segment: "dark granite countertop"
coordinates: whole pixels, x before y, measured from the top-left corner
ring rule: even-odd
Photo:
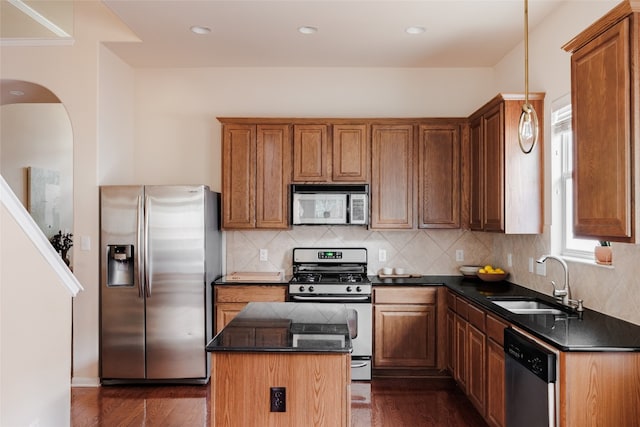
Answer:
[[[462,276],[424,276],[420,278],[388,279],[381,279],[376,276],[371,276],[373,286],[414,285],[443,285],[457,294],[466,298],[492,313],[504,319],[548,343],[562,351],[640,351],[640,326],[586,308],[581,314],[571,311],[563,315],[541,314],[531,315],[515,314],[494,304],[490,298],[531,297],[554,303],[552,297],[506,281],[489,283],[474,279],[467,279]]]
[[[258,302],[250,303],[206,345],[206,351],[271,352],[316,353],[344,353],[351,352],[352,346],[349,328],[348,312],[344,304],[305,304],[282,302]]]

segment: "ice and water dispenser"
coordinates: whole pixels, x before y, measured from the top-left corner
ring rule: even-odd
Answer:
[[[134,245],[108,245],[107,262],[107,286],[134,286],[134,260],[133,255],[134,249]]]

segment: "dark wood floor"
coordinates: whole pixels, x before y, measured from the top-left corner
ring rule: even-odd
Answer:
[[[72,388],[71,427],[102,426],[108,427],[115,426],[210,427],[210,403],[209,386],[104,386],[97,388]],[[352,387],[352,427],[387,426],[392,427],[409,426],[433,427],[437,426],[458,427],[486,427],[485,423],[467,399],[455,386],[452,381],[436,379],[375,379],[370,382],[353,382]]]

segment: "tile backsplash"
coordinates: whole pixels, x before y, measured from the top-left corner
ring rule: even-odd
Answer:
[[[297,226],[292,229],[281,231],[238,231],[226,232],[226,272],[243,271],[282,271],[286,274],[291,274],[292,251],[293,247],[365,247],[368,251],[368,274],[375,274],[383,267],[403,267],[406,272],[436,275],[445,275],[458,274],[460,265],[480,265],[489,262],[492,257],[493,235],[489,233],[478,233],[462,230],[440,230],[374,231],[358,226]],[[268,253],[268,261],[260,261],[260,249],[266,249]],[[464,261],[456,261],[456,253],[459,249],[463,251]],[[380,250],[386,251],[386,261],[379,261]]]
[[[546,276],[540,276],[529,271],[529,258],[536,259],[543,254],[549,253],[548,232],[542,235],[507,235],[459,230],[440,230],[374,231],[358,226],[297,226],[291,229],[280,231],[229,231],[225,233],[226,245],[226,272],[243,271],[280,271],[291,275],[292,248],[297,247],[366,247],[368,251],[368,274],[375,274],[383,267],[403,267],[409,273],[418,273],[428,275],[458,275],[460,265],[483,265],[489,263],[504,267],[511,273],[508,280],[549,295],[552,289],[549,281],[563,282],[562,272],[558,263],[552,260],[546,262]],[[605,267],[589,263],[568,261],[573,299],[583,299],[586,307],[640,325],[640,279],[640,245],[620,244],[613,243],[613,267]],[[267,249],[267,261],[260,261],[260,249]],[[386,253],[387,261],[379,261],[379,253],[382,248]],[[463,250],[464,261],[456,261],[457,250]],[[513,266],[507,267],[507,255],[512,254]]]

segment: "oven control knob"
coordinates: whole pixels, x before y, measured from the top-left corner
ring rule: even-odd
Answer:
[[[356,289],[357,292],[361,292],[362,290],[360,286],[357,286]]]
[[[305,289],[304,286],[300,286],[299,289],[300,292],[304,292]]]
[[[308,290],[310,291],[308,292],[313,292],[314,291],[314,287],[313,286],[309,286]]]
[[[351,292],[352,291],[352,287],[351,286],[347,286],[346,290],[347,292]]]

